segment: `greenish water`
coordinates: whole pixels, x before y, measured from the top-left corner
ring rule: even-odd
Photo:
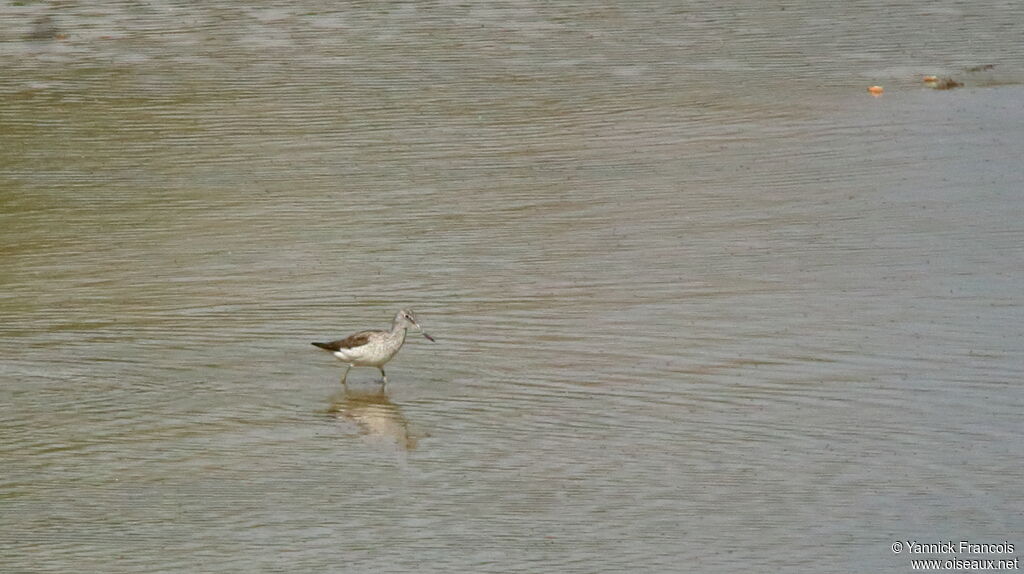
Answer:
[[[892,552],[893,540],[1024,543],[1024,502],[1019,485],[1024,397],[1024,202],[1020,152],[1024,147],[1024,13],[1018,3],[691,3],[344,4],[4,3],[0,27],[0,382],[0,560],[10,572],[726,572],[907,572],[911,556]],[[343,367],[308,343],[386,325],[399,307],[412,307],[438,344],[412,337],[388,368],[389,388],[381,394],[372,369],[353,370],[347,393],[337,383]],[[967,85],[947,92],[923,88],[923,74],[951,75]],[[865,93],[872,83],[886,86],[881,99]]]

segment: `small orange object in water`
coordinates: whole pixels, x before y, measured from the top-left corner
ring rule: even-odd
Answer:
[[[938,77],[933,75],[928,75],[923,77],[923,82],[926,83],[937,83],[938,81]]]
[[[875,85],[868,88],[868,92],[874,96],[879,96],[883,94],[884,90],[882,86]]]

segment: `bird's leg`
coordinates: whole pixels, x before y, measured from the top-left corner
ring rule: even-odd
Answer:
[[[385,371],[383,367],[381,366],[382,367],[378,367],[382,374],[382,387],[386,386],[387,382],[387,379]]]
[[[347,381],[346,383],[347,375],[348,373],[351,368],[351,365],[347,365],[345,370],[342,375],[340,382],[341,384],[347,388]]]

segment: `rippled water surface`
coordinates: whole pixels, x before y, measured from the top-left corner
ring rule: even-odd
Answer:
[[[9,572],[906,572],[911,558],[891,552],[893,540],[1010,542],[1023,551],[1024,190],[1024,10],[1019,2],[875,2],[407,3],[46,3],[0,2],[0,493],[0,558]],[[390,384],[382,392],[374,369],[353,369],[343,390],[340,364],[308,343],[384,326],[403,305],[413,308],[437,344],[413,335],[388,369]],[[919,80],[926,74],[955,77],[963,88],[929,91]],[[865,93],[872,83],[887,88],[879,99]]]

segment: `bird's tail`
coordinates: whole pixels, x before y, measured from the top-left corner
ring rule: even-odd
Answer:
[[[330,351],[330,347],[329,343],[316,342],[312,342],[311,344],[319,348]]]

